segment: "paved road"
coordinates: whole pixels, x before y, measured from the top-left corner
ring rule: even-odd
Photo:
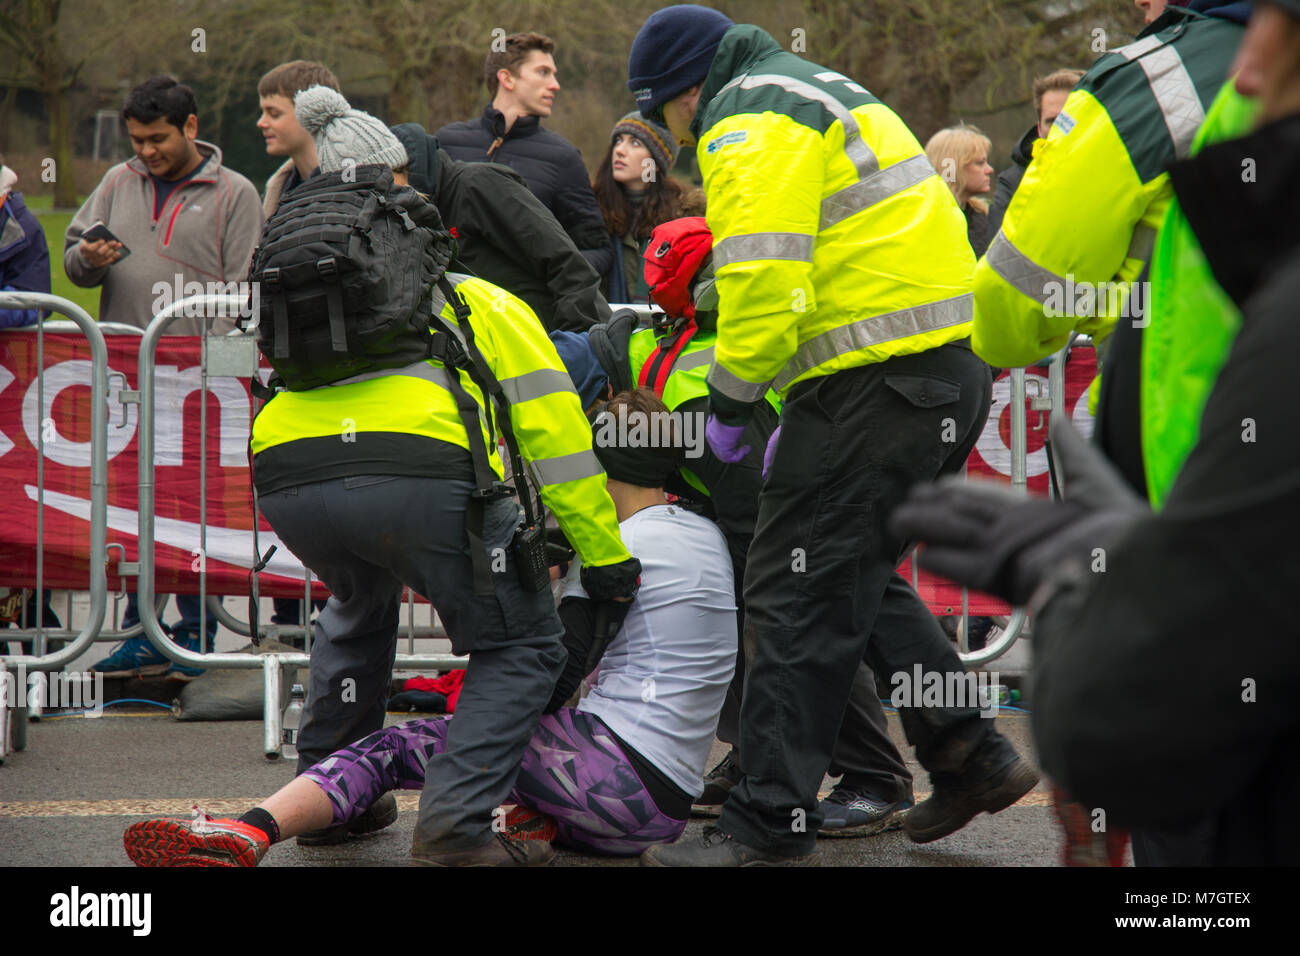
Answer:
[[[195,802],[215,815],[238,815],[288,781],[293,774],[289,763],[267,761],[261,754],[261,722],[179,723],[163,712],[108,716],[98,718],[54,717],[29,726],[28,750],[11,754],[0,770],[0,866],[129,866],[120,840],[124,828],[135,820],[158,814],[187,814]],[[962,831],[928,846],[912,845],[900,831],[865,839],[820,840],[820,863],[832,866],[955,867],[974,866],[1058,866],[1060,841],[1042,784],[1015,806],[995,816],[981,815]],[[417,793],[398,796],[402,811],[396,824],[387,830],[341,847],[304,849],[291,842],[273,848],[263,866],[404,866],[414,824]],[[1023,753],[1031,753],[1027,717],[1003,712],[997,725]],[[628,866],[637,862],[561,851],[556,862],[562,866]],[[928,778],[912,760],[896,717],[890,714],[890,730],[915,773],[918,796],[929,790]],[[725,749],[718,743],[713,757],[719,760]],[[695,821],[687,832],[696,832],[705,822]]]

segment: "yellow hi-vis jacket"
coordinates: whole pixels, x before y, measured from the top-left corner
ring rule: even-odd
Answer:
[[[712,409],[724,420],[744,418],[745,407],[761,401],[770,386],[783,396],[795,382],[926,350],[970,336],[974,258],[967,240],[965,220],[951,192],[928,161],[918,141],[896,114],[852,80],[785,51],[758,27],[737,24],[725,33],[703,86],[692,130],[706,190],[719,304],[718,341],[709,380]]]
[[[344,475],[386,474],[473,479],[468,436],[448,384],[449,370],[432,358],[407,367],[372,373],[307,391],[279,391],[257,415],[252,428],[253,476],[260,492]],[[630,558],[620,538],[614,505],[606,489],[606,476],[593,451],[591,429],[566,370],[540,322],[522,300],[479,278],[448,274],[452,286],[469,307],[475,342],[510,402],[510,420],[524,460],[541,495],[586,566],[617,564]],[[496,443],[488,441],[484,396],[465,371],[459,371],[461,385],[477,404],[491,466],[499,479],[504,473]],[[453,307],[435,287],[432,306],[453,326],[457,325]]]
[[[1173,7],[1134,43],[1100,57],[1069,95],[1046,140],[1039,141],[999,231],[976,270],[973,350],[992,365],[1007,367],[1026,366],[1064,347],[1073,328],[1104,340],[1122,316],[1145,325],[1146,294],[1132,286],[1150,259],[1156,233],[1173,197],[1165,169],[1176,158],[1184,158],[1227,73],[1244,29],[1237,23]]]

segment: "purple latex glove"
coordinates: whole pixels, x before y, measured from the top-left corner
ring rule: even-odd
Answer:
[[[752,446],[746,445],[736,448],[746,427],[742,425],[731,426],[723,424],[711,414],[706,424],[706,439],[709,446],[720,460],[729,464],[739,462],[750,452]]]
[[[770,472],[772,466],[781,429],[779,424],[771,435],[767,443],[763,459],[762,478],[766,480]]]

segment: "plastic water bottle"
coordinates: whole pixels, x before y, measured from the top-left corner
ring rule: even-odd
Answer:
[[[283,715],[282,724],[282,756],[286,759],[296,759],[298,755],[296,743],[305,705],[305,693],[302,685],[295,683],[292,687],[289,703]]]
[[[997,684],[989,686],[989,695],[990,699],[996,699],[1000,707],[1006,705],[1010,706],[1018,703],[1020,699],[1020,691],[1003,684]]]

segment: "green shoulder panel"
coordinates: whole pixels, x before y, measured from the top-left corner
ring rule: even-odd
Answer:
[[[1173,160],[1187,156],[1195,133],[1226,77],[1245,29],[1228,20],[1187,14],[1188,18],[1100,58],[1081,79],[1077,89],[1089,91],[1103,105],[1128,150],[1132,164],[1144,184],[1161,175]]]
[[[703,91],[700,130],[707,131],[726,116],[775,112],[823,135],[839,118],[837,114],[882,101],[851,79],[782,49],[770,35],[755,26],[732,27],[724,37]],[[732,81],[743,76],[750,80],[732,85]]]

